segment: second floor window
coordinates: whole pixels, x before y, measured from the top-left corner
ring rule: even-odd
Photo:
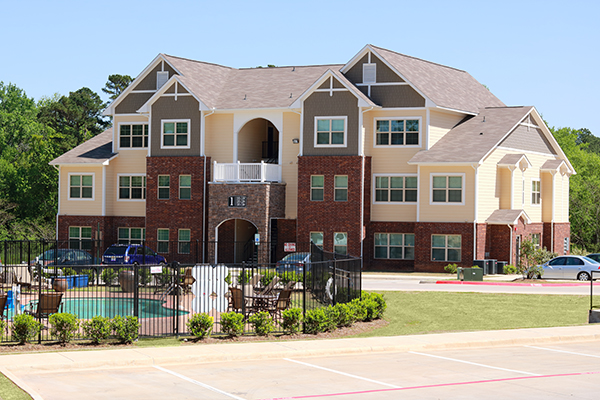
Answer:
[[[400,146],[419,145],[419,119],[386,119],[384,120],[376,120],[376,146]]]
[[[162,130],[162,137],[161,148],[190,148],[190,120],[184,120],[182,121],[163,121]]]
[[[179,198],[183,200],[190,200],[191,198],[191,175],[180,175],[179,178]]]
[[[434,175],[432,177],[432,203],[463,203],[463,175],[454,176]]]
[[[334,182],[335,186],[334,189],[334,193],[335,201],[348,201],[348,175],[336,175],[334,178]]]
[[[144,200],[146,197],[146,176],[119,176],[119,200]]]
[[[90,174],[91,175],[69,175],[69,184],[70,188],[69,195],[70,199],[93,199],[93,181],[94,177]]]
[[[417,176],[375,176],[375,202],[379,203],[394,202],[417,202]]]
[[[119,137],[119,148],[148,148],[148,124],[120,124]]]
[[[157,252],[160,253],[169,253],[169,229],[166,229],[162,228],[157,230]]]
[[[541,184],[540,180],[532,180],[531,199],[531,204],[534,205],[540,205],[541,203]]]
[[[159,175],[158,178],[158,199],[168,200],[170,196],[169,194],[170,190],[170,176],[168,175]]]
[[[190,254],[191,231],[190,229],[179,229],[178,234],[178,253],[181,254]]]
[[[346,147],[346,117],[315,117],[315,147]]]
[[[311,201],[322,201],[324,198],[324,175],[311,175]]]

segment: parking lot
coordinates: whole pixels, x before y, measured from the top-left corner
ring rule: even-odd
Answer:
[[[432,350],[382,351],[310,357],[302,356],[271,358],[260,360],[234,360],[233,351],[228,362],[159,363],[137,367],[103,368],[57,371],[50,368],[33,372],[25,369],[12,372],[17,381],[26,385],[34,397],[48,399],[129,399],[133,398],[156,399],[236,399],[241,400],[274,399],[371,399],[508,398],[514,399],[559,398],[597,399],[600,386],[600,340],[569,342],[540,340],[540,345],[531,340],[532,344],[511,346],[470,347],[469,343],[451,346],[457,348]]]

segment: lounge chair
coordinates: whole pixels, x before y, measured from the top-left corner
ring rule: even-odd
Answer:
[[[62,309],[62,304],[61,304],[63,293],[61,292],[41,292],[40,295],[39,300],[32,300],[25,309],[24,312],[33,316],[37,318],[46,318],[55,313],[59,313],[59,308]]]
[[[277,315],[281,315],[281,312],[285,310],[289,307],[291,301],[291,297],[292,289],[283,289],[279,294],[277,298],[271,305],[267,310],[274,318]]]
[[[297,282],[295,281],[290,281],[284,286],[283,290],[293,290],[293,289]]]
[[[263,275],[259,274],[254,274],[249,283],[254,289],[256,291],[258,291]]]
[[[278,284],[281,279],[279,276],[275,276],[271,282],[258,294],[263,295],[267,295],[271,293],[276,285]]]
[[[242,290],[239,288],[234,287],[230,287],[230,291],[231,295],[229,296],[229,300],[228,311],[233,311],[237,312],[242,313],[244,309],[244,296]],[[252,306],[247,304],[245,307],[245,317],[253,310]]]

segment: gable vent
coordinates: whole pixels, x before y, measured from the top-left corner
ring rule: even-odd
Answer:
[[[169,77],[169,72],[167,71],[158,71],[157,74],[157,90],[159,89],[168,81]]]
[[[363,83],[376,83],[376,64],[374,63],[367,63],[363,64]]]

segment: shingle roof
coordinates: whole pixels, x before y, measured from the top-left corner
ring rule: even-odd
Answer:
[[[48,164],[52,165],[75,164],[101,164],[117,155],[118,154],[112,152],[113,129],[110,128],[105,131],[90,139],[55,159]]]
[[[491,214],[486,221],[487,224],[500,224],[502,225],[515,224],[522,215],[529,224],[530,219],[527,215],[524,210],[518,209],[498,209]]]
[[[371,45],[371,47],[411,83],[438,106],[475,113],[480,109],[486,107],[502,107],[506,105],[501,101],[468,73],[464,71],[398,53]]]
[[[544,163],[540,169],[543,170],[557,170],[562,164],[566,165],[565,161],[561,159],[556,159],[558,160],[549,160]]]
[[[479,114],[453,128],[428,150],[423,150],[414,155],[408,163],[473,163],[478,162],[504,138],[506,134],[530,112],[533,107],[502,107],[500,108],[487,108],[479,110]]]
[[[497,165],[514,165],[518,163],[523,157],[526,157],[525,154],[506,154],[502,159],[498,161]]]

